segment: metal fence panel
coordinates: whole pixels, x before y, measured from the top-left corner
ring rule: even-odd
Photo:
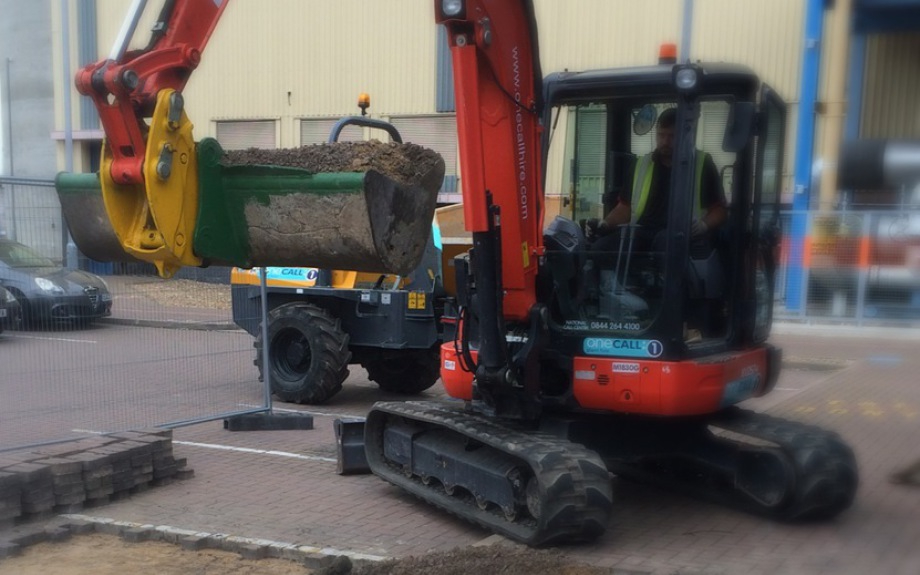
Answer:
[[[78,267],[104,279],[112,296],[111,316],[86,324],[67,321],[40,323],[0,334],[0,450],[73,438],[87,433],[175,425],[269,410],[270,400],[254,366],[253,338],[233,324],[228,268],[183,269],[176,279],[163,280],[155,276],[151,265],[99,263],[80,257]],[[783,254],[777,275],[776,314],[777,319],[866,323],[920,322],[920,211],[784,212]],[[43,195],[54,192],[50,182],[23,181],[0,180],[0,235],[32,242],[44,256],[63,262],[66,237],[60,225],[60,206],[49,206]]]
[[[0,238],[8,238],[27,244],[46,256],[56,261],[63,261],[64,232],[60,205],[52,182],[45,180],[34,180],[7,178],[0,178]]]
[[[228,268],[184,269],[175,279],[161,280],[149,264],[102,263],[79,257],[77,275],[68,281],[90,281],[85,274],[94,274],[103,279],[111,296],[111,315],[91,321],[64,319],[69,314],[83,313],[107,300],[102,291],[81,292],[70,300],[62,296],[49,305],[31,311],[32,323],[0,332],[0,451],[83,436],[88,433],[180,425],[269,409],[254,361],[253,338],[233,324]],[[8,237],[27,243],[47,237],[46,222],[60,221],[60,206],[41,206],[23,199],[33,193],[55,192],[50,182],[15,186],[5,179],[0,224]],[[12,271],[0,268],[0,280],[31,308],[38,301],[51,302],[51,295],[41,291],[32,279],[11,278]],[[57,242],[32,244],[43,255],[61,263],[64,258],[64,234],[57,223]],[[14,186],[16,202],[7,201]]]
[[[777,301],[776,314],[778,318],[865,323],[910,323],[920,320],[920,210],[861,210],[842,212],[788,212],[783,214],[784,231],[783,256],[777,276]],[[795,218],[805,218],[805,235],[790,234],[795,227]]]

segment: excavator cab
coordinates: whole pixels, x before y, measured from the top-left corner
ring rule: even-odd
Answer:
[[[551,223],[545,233],[547,271],[554,295],[549,307],[561,335],[586,352],[587,341],[640,347],[639,357],[674,360],[717,353],[764,341],[769,330],[780,181],[784,146],[785,104],[768,86],[761,86],[754,72],[738,65],[702,65],[674,66],[666,65],[593,72],[552,74],[545,82],[546,105],[544,151],[547,195],[562,192],[559,220]],[[712,202],[720,202],[728,215],[721,225],[695,235],[694,224]],[[615,227],[597,225],[620,203],[630,204],[631,222]],[[656,152],[656,141],[664,116],[671,116],[673,139]],[[581,233],[577,250],[559,249],[559,237],[573,237],[573,226]],[[671,151],[671,168],[662,168],[656,158]],[[682,74],[696,76],[692,86],[681,87]]]

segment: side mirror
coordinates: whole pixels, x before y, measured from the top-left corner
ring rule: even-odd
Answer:
[[[634,116],[633,130],[636,135],[642,136],[647,134],[654,126],[658,116],[657,108],[652,104],[645,104]]]
[[[753,129],[755,124],[756,114],[754,103],[750,102],[734,102],[731,108],[723,139],[722,147],[724,151],[737,153],[743,149],[749,141],[753,133]]]

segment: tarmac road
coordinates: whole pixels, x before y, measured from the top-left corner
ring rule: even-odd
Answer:
[[[79,430],[107,431],[145,428],[164,423],[217,415],[238,410],[240,403],[262,403],[263,396],[252,361],[252,340],[244,331],[198,331],[137,327],[100,323],[82,330],[12,331],[0,335],[0,449],[25,444],[80,436]]]

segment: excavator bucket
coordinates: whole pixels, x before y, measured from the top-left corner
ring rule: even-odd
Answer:
[[[294,167],[255,165],[229,165],[219,144],[209,138],[199,145],[200,211],[193,244],[199,257],[242,267],[263,266],[303,266],[407,275],[419,262],[427,242],[439,190],[444,177],[444,163],[440,157],[410,183],[400,182],[375,169],[373,160],[363,166],[367,171],[317,173]],[[320,150],[354,148],[344,143],[319,146]]]
[[[110,222],[104,203],[98,174],[70,173],[62,172],[57,175],[55,183],[64,216],[74,241],[84,255],[94,260],[102,262],[138,262],[142,261],[126,253]]]
[[[304,266],[406,275],[415,268],[423,255],[444,173],[443,159],[426,162],[410,181],[402,181],[375,169],[374,161],[350,162],[359,170],[323,173],[285,165],[233,165],[216,140],[206,139],[197,145],[198,207],[193,236],[193,252],[206,265],[224,265],[248,268],[258,266]],[[89,257],[103,261],[122,261],[135,259],[124,252],[106,214],[98,179],[90,175],[60,174],[56,182],[64,213],[78,247]],[[326,144],[327,148],[348,144]]]

